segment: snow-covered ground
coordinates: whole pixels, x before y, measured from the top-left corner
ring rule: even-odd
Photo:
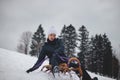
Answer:
[[[40,71],[40,69],[43,65],[48,64],[48,63],[47,59],[40,68],[33,72],[28,74],[25,72],[28,68],[32,67],[35,62],[36,62],[37,58],[26,55],[25,55],[21,53],[16,52],[3,49],[0,48],[0,80],[53,80],[53,76],[50,74],[43,72]],[[115,80],[113,79],[97,75],[93,73],[89,72],[89,73],[91,76],[92,77],[96,77],[94,76],[98,77],[99,80]],[[72,77],[77,79],[75,80],[78,80],[78,78],[75,77],[77,76],[74,76]],[[68,80],[67,78],[66,79],[64,75],[64,79],[65,78],[64,80]]]

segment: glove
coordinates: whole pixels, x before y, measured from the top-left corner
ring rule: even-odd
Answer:
[[[32,72],[31,69],[31,68],[26,71],[28,73]]]

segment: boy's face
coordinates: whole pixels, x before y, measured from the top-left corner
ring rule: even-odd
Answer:
[[[48,35],[48,38],[51,42],[52,41],[56,38],[56,34],[52,33]]]

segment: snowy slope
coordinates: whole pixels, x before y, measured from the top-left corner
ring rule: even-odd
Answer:
[[[3,49],[0,48],[0,80],[52,80],[53,78],[54,77],[50,74],[42,72],[40,70],[41,67],[37,70],[33,72],[28,74],[25,72],[28,68],[32,67],[35,62],[36,62],[37,58],[36,58],[26,55],[20,53],[7,50]],[[92,77],[93,77],[97,76],[99,80],[115,80],[110,78],[99,76],[100,75],[96,75],[93,73],[89,72]],[[48,61],[45,61],[43,65],[48,64]]]

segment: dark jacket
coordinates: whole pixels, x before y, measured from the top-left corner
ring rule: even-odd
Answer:
[[[37,62],[35,63],[33,67],[28,70],[27,69],[28,73],[35,70],[41,66],[41,64],[44,62],[46,55],[49,59],[49,64],[54,65],[54,62],[52,62],[56,60],[52,59],[55,57],[57,57],[57,58],[55,59],[59,60],[55,62],[59,62],[58,63],[62,62],[62,60],[58,58],[58,56],[58,55],[61,56],[66,57],[64,53],[64,46],[61,40],[57,38],[53,41],[51,41],[47,39],[47,42],[45,42],[44,46],[43,46],[38,58]]]

